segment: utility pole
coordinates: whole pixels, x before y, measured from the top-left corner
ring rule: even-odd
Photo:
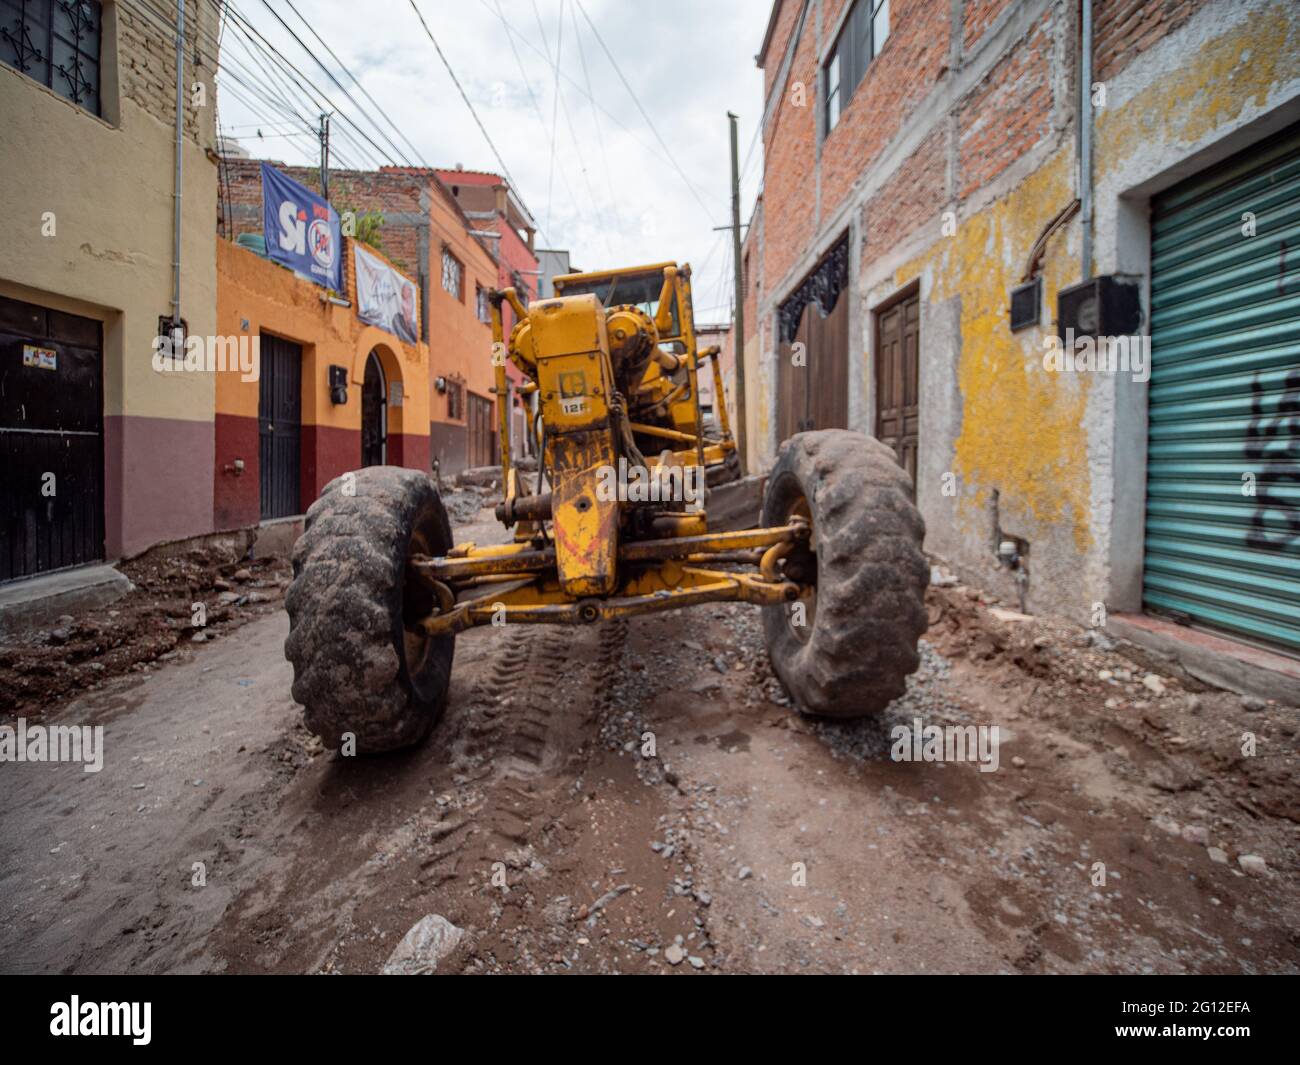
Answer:
[[[737,115],[729,111],[732,197],[732,226],[735,296],[733,335],[734,340],[736,416],[735,436],[742,475],[747,469],[745,368],[744,349],[744,267],[742,259],[740,208],[740,181],[738,153]]]
[[[325,200],[329,201],[329,117],[328,113],[321,113],[319,133],[321,151],[320,160],[320,177],[322,196]]]

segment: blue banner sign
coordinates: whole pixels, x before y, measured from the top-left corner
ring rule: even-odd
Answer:
[[[328,202],[302,185],[264,163],[261,167],[263,202],[263,224],[268,258],[325,287],[341,293],[343,289],[340,220]]]

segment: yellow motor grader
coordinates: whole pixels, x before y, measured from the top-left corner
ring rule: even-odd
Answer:
[[[921,547],[925,530],[907,479],[887,445],[839,428],[800,433],[786,441],[765,483],[761,527],[737,531],[709,531],[707,485],[736,476],[740,468],[728,422],[717,348],[696,349],[689,265],[662,264],[556,277],[555,296],[525,306],[512,288],[490,294],[503,493],[495,515],[514,535],[507,545],[455,544],[434,480],[417,471],[379,465],[343,475],[329,483],[308,512],[286,601],[291,624],[285,652],[294,667],[293,697],[305,707],[305,724],[332,748],[351,736],[358,752],[387,750],[418,742],[440,717],[446,701],[456,634],[475,625],[528,623],[583,624],[724,600],[760,605],[771,664],[802,711],[850,718],[876,713],[900,693],[917,664],[928,569]],[[523,372],[538,469],[524,473],[512,463],[507,359]],[[705,361],[711,361],[718,426],[710,432],[701,413],[698,380]],[[502,304],[513,308],[517,322],[508,337],[503,332]]]

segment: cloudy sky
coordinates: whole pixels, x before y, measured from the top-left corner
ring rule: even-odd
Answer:
[[[742,220],[747,220],[761,174],[761,147],[753,142],[761,101],[761,74],[753,63],[769,13],[766,0],[415,0],[540,229],[538,245],[571,249],[575,264],[587,268],[671,259],[690,261],[694,267],[697,314],[702,320],[724,320],[730,311],[730,235],[712,228],[730,223],[728,109],[740,115],[740,155],[745,171]],[[269,0],[286,25],[281,25],[264,0],[234,0],[236,19],[226,26],[221,50],[229,71],[220,98],[221,126],[255,156],[302,164],[318,162],[318,143],[303,127],[316,124],[323,96],[367,135],[336,114],[332,127],[335,165],[371,167],[390,161],[499,171],[500,165],[407,0]],[[269,69],[268,45],[299,70]],[[316,61],[320,60],[349,92],[345,95]]]

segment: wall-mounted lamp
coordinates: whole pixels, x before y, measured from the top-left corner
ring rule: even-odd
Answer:
[[[444,394],[447,389],[447,381],[444,376],[440,376],[435,379],[435,388],[439,394]]]
[[[329,391],[331,403],[335,405],[345,405],[348,399],[347,384],[347,372],[346,367],[335,365],[329,365],[328,372]]]

